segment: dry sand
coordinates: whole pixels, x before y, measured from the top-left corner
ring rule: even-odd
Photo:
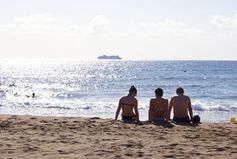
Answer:
[[[112,158],[150,158],[154,159],[159,158],[231,158],[237,158],[237,124],[224,124],[204,123],[197,126],[191,125],[179,125],[171,123],[158,125],[148,123],[144,123],[139,125],[135,124],[126,124],[120,121],[113,122],[112,120],[106,119],[88,118],[44,117],[22,116],[14,116],[0,115],[0,159],[11,158],[28,158],[32,159],[41,158],[80,158],[78,159],[87,158],[103,159]]]

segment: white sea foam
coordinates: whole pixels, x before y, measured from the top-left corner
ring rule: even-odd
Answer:
[[[201,111],[205,111],[209,110],[207,106],[206,106],[202,103],[198,101],[194,101],[196,102],[192,103],[192,106],[194,110]]]
[[[237,112],[237,103],[229,102],[230,103],[226,102],[227,103],[219,102],[221,103],[217,102],[210,102],[202,103],[199,101],[195,101],[192,105],[193,109],[197,111],[228,111]]]

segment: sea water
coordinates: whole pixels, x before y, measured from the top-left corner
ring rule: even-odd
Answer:
[[[97,60],[93,61],[85,61],[65,59],[41,59],[37,60],[29,59],[0,59],[0,114],[36,115],[49,116],[72,116],[89,117],[114,118],[118,103],[120,97],[128,94],[128,90],[131,85],[135,85],[139,91],[137,96],[141,120],[147,120],[148,116],[149,102],[151,98],[154,98],[154,90],[158,87],[163,88],[164,92],[164,98],[170,99],[174,95],[177,87],[183,87],[186,95],[190,96],[194,113],[201,116],[202,121],[215,122],[228,122],[231,116],[237,117],[237,61],[101,61]],[[35,93],[35,98],[31,98],[33,93]]]

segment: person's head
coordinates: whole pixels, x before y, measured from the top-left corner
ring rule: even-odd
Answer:
[[[179,95],[183,95],[184,93],[184,89],[181,87],[180,87],[176,89],[176,94]]]
[[[130,87],[132,88],[129,89],[129,95],[136,96],[137,94],[137,90],[134,85]]]
[[[155,91],[156,97],[162,97],[163,95],[163,89],[159,88],[158,87]]]

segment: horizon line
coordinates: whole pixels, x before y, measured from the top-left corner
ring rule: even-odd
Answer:
[[[89,59],[75,58],[67,58],[61,57],[63,58],[44,57],[39,57],[41,58],[33,57],[13,57],[1,58],[0,56],[0,60],[65,60],[82,61],[237,61],[237,59],[123,59],[119,60],[113,59],[96,59],[98,58],[93,59]]]

